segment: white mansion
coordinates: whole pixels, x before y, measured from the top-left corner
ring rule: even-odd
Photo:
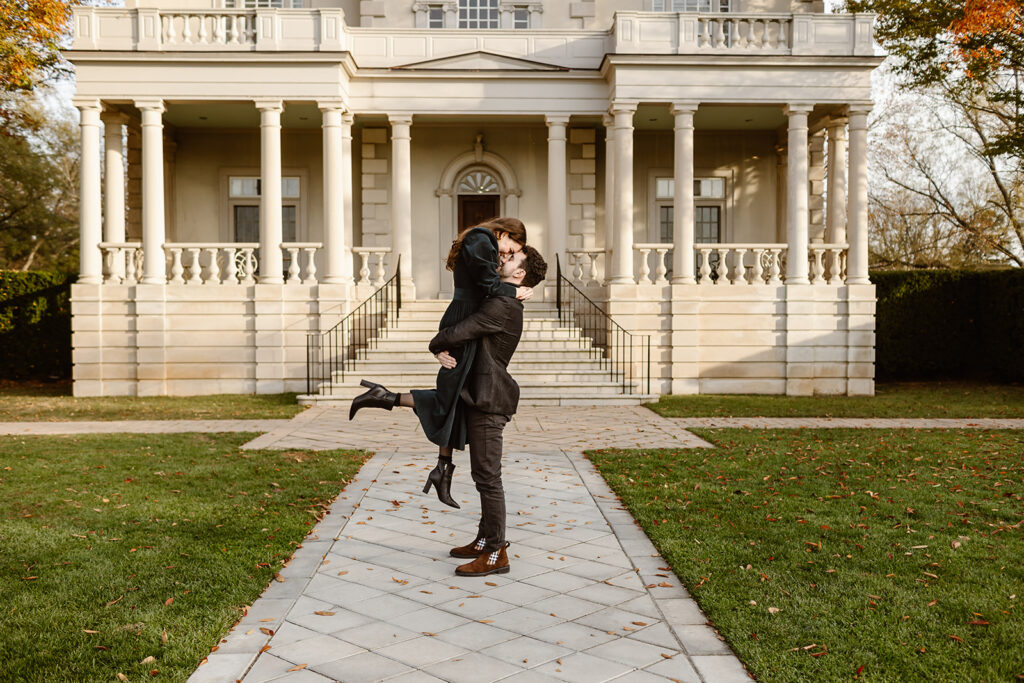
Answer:
[[[390,279],[398,262],[406,330],[381,341],[380,371],[397,368],[393,389],[422,382],[401,368],[437,369],[425,346],[452,285],[443,260],[459,229],[496,214],[520,218],[552,267],[544,290],[529,303],[528,355],[553,374],[535,377],[537,388],[581,381],[576,397],[586,396],[585,373],[550,361],[542,346],[563,347],[582,331],[572,319],[555,319],[557,254],[564,276],[628,331],[651,341],[636,375],[651,377],[646,393],[874,393],[874,287],[868,282],[866,133],[873,55],[871,15],[826,14],[820,0],[130,0],[126,8],[75,7],[73,47],[66,54],[76,69],[82,140],[80,276],[72,291],[75,395],[143,395],[307,391],[307,335],[330,329]]]

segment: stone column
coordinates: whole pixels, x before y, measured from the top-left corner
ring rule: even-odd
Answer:
[[[604,238],[605,244],[604,275],[605,280],[609,279],[612,271],[611,266],[615,232],[615,152],[614,117],[606,114],[602,119],[606,130],[604,171],[605,177],[604,218]]]
[[[281,114],[283,110],[283,102],[279,100],[258,100],[254,103],[260,112],[261,126],[261,178],[259,228],[260,237],[259,280],[260,284],[283,284],[282,227],[282,180],[281,157]]]
[[[808,115],[812,109],[811,104],[791,104],[786,107],[786,114],[789,120],[788,131],[787,216],[787,241],[788,247],[787,262],[786,285],[808,284],[809,175],[808,170]]]
[[[135,106],[141,111],[142,125],[142,238],[144,255],[142,284],[166,284],[165,256],[163,246],[165,238],[164,173],[162,115],[165,110],[162,100],[135,101]]]
[[[348,161],[344,155],[342,127],[342,120],[344,105],[339,102],[319,102],[323,118],[323,185],[324,215],[323,230],[324,252],[324,274],[321,281],[326,284],[347,284],[345,268],[346,261],[351,271],[351,254],[349,245],[346,239],[346,228],[344,206],[344,164]]]
[[[827,127],[828,148],[827,217],[826,243],[844,243],[847,239],[847,219],[846,212],[847,198],[846,175],[847,152],[846,147],[846,128],[847,120],[843,118],[832,118]]]
[[[609,284],[635,284],[633,266],[633,117],[637,107],[637,102],[613,102],[611,108],[615,124],[615,224],[613,248],[613,259]]]
[[[693,118],[699,104],[695,102],[677,102],[672,105],[671,112],[675,116],[674,135],[674,158],[673,265],[673,284],[692,284],[696,283],[694,269],[694,227],[695,215],[693,187],[694,183],[694,129]]]
[[[342,156],[344,160],[342,166],[342,200],[345,231],[345,243],[348,247],[349,251],[343,264],[342,276],[351,282],[353,278],[353,257],[350,250],[354,243],[354,222],[352,186],[353,175],[352,166],[352,126],[354,122],[354,113],[347,112],[342,115],[341,129],[342,139]]]
[[[411,114],[393,114],[388,116],[392,127],[392,255],[394,259],[401,258],[402,286],[404,291],[403,297],[414,299],[412,271],[413,264],[411,200]]]
[[[570,268],[566,258],[567,234],[567,208],[566,132],[569,116],[549,116],[545,117],[548,130],[547,200],[548,204],[547,249],[548,253],[547,258],[553,260],[558,256],[564,269]]]
[[[123,133],[122,126],[129,121],[126,116],[118,112],[108,112],[103,114],[105,151],[104,164],[105,195],[104,214],[104,242],[125,242],[125,187]],[[122,255],[112,262],[112,274],[122,279],[125,274],[125,263]]]
[[[80,111],[81,156],[80,183],[80,268],[78,284],[100,284],[102,279],[102,255],[98,245],[101,240],[102,222],[101,193],[101,159],[99,141],[101,122],[101,102],[97,99],[83,99],[76,98],[74,104]]]
[[[868,188],[867,165],[867,117],[870,110],[869,106],[859,105],[849,107],[849,204],[848,213],[849,249],[847,267],[847,284],[870,284],[868,273]]]

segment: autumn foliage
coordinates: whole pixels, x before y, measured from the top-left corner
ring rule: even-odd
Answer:
[[[36,85],[61,72],[61,42],[70,27],[71,9],[79,0],[0,0],[0,91],[6,92],[31,89]]]

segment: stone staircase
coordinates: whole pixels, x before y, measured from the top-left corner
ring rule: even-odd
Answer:
[[[644,387],[635,386],[632,394],[625,392],[621,381],[613,381],[607,368],[602,368],[591,351],[589,340],[582,338],[578,328],[561,325],[554,305],[547,302],[528,302],[525,308],[523,337],[508,369],[521,387],[520,405],[636,405],[657,399],[656,395],[641,394]],[[337,402],[345,404],[365,389],[359,386],[359,380],[365,378],[378,382],[394,391],[433,387],[439,366],[427,349],[427,344],[436,332],[438,322],[449,302],[442,300],[418,300],[404,303],[398,323],[387,330],[385,336],[377,340],[376,347],[368,351],[365,358],[356,362],[354,370],[346,370],[343,379],[336,372],[333,383],[320,387],[319,393],[298,396],[299,403],[305,405]]]

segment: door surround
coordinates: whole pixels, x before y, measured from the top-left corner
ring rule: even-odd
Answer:
[[[438,222],[440,251],[439,258],[439,297],[451,296],[451,276],[446,277],[445,263],[451,244],[457,237],[459,216],[458,207],[459,184],[470,174],[481,170],[492,176],[499,186],[496,192],[485,193],[498,195],[498,215],[518,218],[521,192],[515,172],[507,161],[498,155],[484,150],[482,136],[477,134],[473,150],[457,156],[448,163],[441,175],[440,181],[434,195],[438,197],[439,218]]]

